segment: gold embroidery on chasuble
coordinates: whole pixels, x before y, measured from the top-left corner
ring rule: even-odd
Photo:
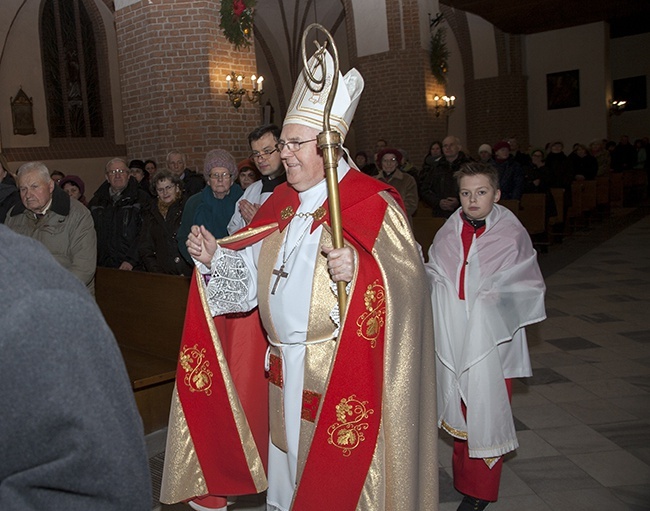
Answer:
[[[263,240],[258,265],[258,304],[261,321],[267,333],[268,338],[278,345],[280,342],[270,314],[269,299],[270,295],[272,271],[277,260],[286,232],[286,228],[284,232],[275,231]],[[285,428],[282,371],[282,353],[280,347],[270,346],[270,370],[276,371],[275,382],[271,381],[269,387],[269,423],[271,440],[276,447],[284,452],[288,451]]]
[[[269,382],[274,385],[281,388],[283,387],[282,361],[281,357],[271,354],[269,358]]]
[[[336,407],[337,421],[328,428],[328,432],[329,436],[328,443],[342,450],[344,456],[350,456],[353,450],[357,448],[365,439],[364,431],[369,427],[367,422],[363,422],[375,411],[367,407],[368,401],[359,401],[354,394],[349,397],[341,399],[340,403]]]
[[[380,335],[385,322],[385,315],[386,309],[384,288],[379,284],[379,280],[375,280],[372,284],[368,285],[367,289],[364,295],[364,303],[367,311],[360,315],[356,322],[358,328],[357,335],[369,341],[372,348],[375,348],[378,339]]]
[[[206,351],[205,348],[199,350],[196,344],[191,347],[187,346],[183,348],[179,357],[179,362],[182,368],[186,373],[183,379],[184,384],[188,387],[191,392],[204,392],[208,397],[212,393],[211,389],[213,373],[209,368],[209,361],[204,360]]]
[[[314,423],[316,419],[320,403],[321,398],[321,394],[311,391],[307,390],[303,390],[302,408],[301,415],[301,419]]]
[[[292,217],[295,213],[295,212],[292,206],[288,206],[284,208],[283,208],[281,212],[281,218],[282,220],[286,220]]]

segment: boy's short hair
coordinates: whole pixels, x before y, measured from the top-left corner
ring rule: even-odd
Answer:
[[[499,182],[498,169],[489,164],[481,162],[472,161],[462,164],[460,167],[453,175],[453,177],[456,181],[458,188],[460,188],[461,177],[481,175],[485,175],[489,180],[495,191],[500,189]]]

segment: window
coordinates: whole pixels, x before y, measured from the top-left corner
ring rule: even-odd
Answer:
[[[104,135],[95,38],[92,23],[82,0],[44,0],[41,18],[41,33],[45,86],[50,136],[54,138],[100,137]]]

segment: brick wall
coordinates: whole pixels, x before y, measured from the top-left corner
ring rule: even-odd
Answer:
[[[386,2],[390,50],[384,53],[358,58],[354,48],[350,48],[351,62],[363,75],[366,85],[354,122],[356,150],[373,150],[377,138],[385,138],[391,146],[405,149],[416,166],[421,164],[431,142],[445,138],[447,129],[444,114],[436,119],[430,99],[433,94],[444,95],[444,88],[434,81],[430,71],[428,52],[421,48],[417,31],[419,11],[416,1],[402,1],[400,12],[399,2]],[[458,43],[464,66],[464,95],[461,99],[466,105],[467,140],[461,142],[468,153],[475,155],[479,145],[485,142],[493,144],[500,139],[515,135],[523,148],[528,144],[528,130],[526,78],[522,73],[522,52],[521,37],[509,35],[495,29],[497,43],[499,76],[487,79],[474,80],[473,55],[466,13],[441,5],[441,9]],[[348,19],[365,13],[354,13],[350,0],[346,0],[345,6]],[[349,41],[355,41],[353,24],[350,20],[347,24]],[[402,36],[401,19],[406,30]]]
[[[432,141],[443,137],[445,130],[445,117],[436,118],[431,104],[427,104],[427,95],[432,97],[435,92],[444,93],[434,82],[430,72],[428,52],[421,48],[419,32],[419,14],[417,1],[403,1],[401,12],[398,2],[387,2],[388,31],[390,51],[359,58],[354,48],[350,48],[350,60],[352,65],[358,69],[364,78],[365,86],[353,125],[357,150],[373,151],[376,140],[382,138],[388,141],[389,146],[406,150],[414,166],[420,166]],[[355,41],[352,16],[368,15],[364,13],[354,13],[350,1],[345,1],[349,41]],[[402,36],[402,23],[405,31]]]
[[[254,46],[239,50],[226,40],[219,27],[219,1],[184,2],[172,0],[158,0],[154,3],[141,2],[116,12],[115,20],[118,40],[123,110],[128,158],[153,158],[164,168],[165,155],[173,148],[186,153],[189,167],[202,170],[204,155],[213,148],[223,148],[231,152],[237,161],[249,153],[247,134],[261,122],[260,107],[245,100],[239,109],[235,110],[227,98],[225,76],[233,71],[249,77],[256,72]]]

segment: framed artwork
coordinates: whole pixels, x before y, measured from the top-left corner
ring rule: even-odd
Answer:
[[[646,76],[638,76],[628,78],[613,80],[613,99],[626,101],[625,111],[647,109],[647,95]]]
[[[547,109],[551,110],[567,108],[580,107],[579,69],[570,71],[566,71],[547,74]]]

